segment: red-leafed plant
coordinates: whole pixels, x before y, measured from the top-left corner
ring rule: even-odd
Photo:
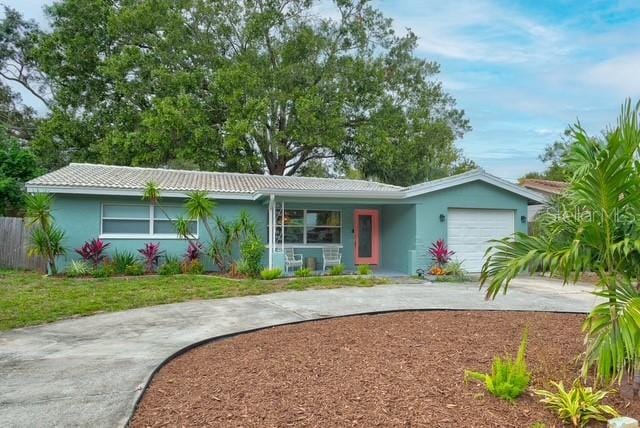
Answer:
[[[449,250],[444,240],[440,239],[431,245],[428,251],[432,259],[438,267],[443,268],[451,259],[455,252]]]
[[[199,259],[201,254],[202,248],[202,244],[198,242],[190,242],[187,248],[187,250],[184,256],[185,260],[189,262],[191,262]]]
[[[158,265],[162,253],[160,250],[160,243],[146,243],[144,248],[138,249],[138,251],[143,257],[147,272],[153,272]]]
[[[100,239],[93,239],[90,241],[86,241],[82,247],[75,249],[75,252],[79,254],[84,260],[91,263],[95,267],[106,258],[105,250],[110,246],[110,243],[106,243]]]

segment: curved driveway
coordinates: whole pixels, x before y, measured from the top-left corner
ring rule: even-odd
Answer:
[[[367,312],[406,309],[497,309],[578,312],[587,312],[597,302],[587,285],[562,286],[557,281],[524,278],[516,280],[508,294],[488,303],[475,284],[399,284],[378,286],[371,288],[349,288],[287,292],[257,296],[179,303],[98,315],[0,333],[0,425],[4,427],[23,426],[86,426],[107,427],[124,425],[132,411],[134,403],[151,373],[164,359],[189,344],[212,337],[296,321]]]

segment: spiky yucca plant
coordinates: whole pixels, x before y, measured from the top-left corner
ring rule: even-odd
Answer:
[[[65,234],[63,230],[55,226],[52,212],[53,198],[50,194],[42,193],[29,194],[25,199],[26,207],[27,225],[31,227],[30,246],[28,253],[31,256],[41,256],[47,260],[48,268],[49,272],[54,275],[57,274],[56,258],[67,253],[63,243],[65,239]]]

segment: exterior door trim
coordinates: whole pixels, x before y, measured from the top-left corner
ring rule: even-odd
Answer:
[[[375,209],[354,209],[354,227],[355,237],[354,260],[356,265],[364,264],[373,265],[379,265],[380,261],[380,227],[379,210]],[[359,217],[362,215],[371,216],[372,222],[372,238],[371,236],[372,249],[370,257],[360,257],[358,253],[359,245]]]

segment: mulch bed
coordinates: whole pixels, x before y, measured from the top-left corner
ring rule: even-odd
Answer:
[[[548,380],[561,380],[570,384],[580,370],[576,358],[583,350],[581,328],[583,315],[504,312],[437,312],[410,312],[341,318],[273,328],[239,336],[200,347],[177,358],[161,369],[146,392],[132,421],[132,427],[163,426],[377,426],[478,427],[527,427],[536,422],[544,422],[549,427],[560,425],[554,414],[544,408],[530,392],[511,405],[488,394],[481,385],[463,382],[464,369],[488,372],[496,354],[515,354],[525,325],[529,327],[528,363],[533,376],[533,387],[550,387]],[[607,400],[625,415],[640,417],[640,402],[629,403],[616,394]]]

